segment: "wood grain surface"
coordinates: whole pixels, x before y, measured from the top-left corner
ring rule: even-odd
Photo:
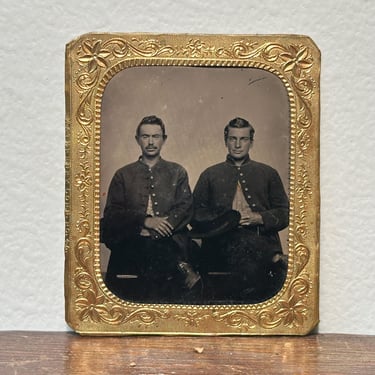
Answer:
[[[375,374],[375,336],[361,336],[330,334],[318,334],[305,337],[188,337],[155,336],[141,337],[137,336],[127,337],[82,337],[74,333],[66,332],[5,332],[0,332],[0,375],[18,374],[169,374],[295,374]]]

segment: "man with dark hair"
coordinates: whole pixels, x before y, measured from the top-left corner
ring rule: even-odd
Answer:
[[[254,129],[246,119],[235,118],[224,128],[224,138],[228,153],[226,161],[208,168],[200,176],[194,191],[194,201],[195,213],[192,223],[193,227],[192,236],[202,238],[202,272],[206,274],[211,271],[226,269],[231,281],[225,284],[230,287],[226,299],[248,303],[255,303],[266,299],[277,293],[284,281],[286,266],[283,262],[283,255],[278,232],[288,226],[289,203],[278,173],[271,167],[250,159],[249,153],[254,141]]]
[[[115,174],[110,185],[103,218],[101,222],[101,239],[111,251],[106,277],[106,284],[114,293],[126,299],[132,294],[137,294],[134,298],[141,301],[162,302],[174,302],[182,298],[183,286],[185,282],[185,290],[191,289],[200,278],[192,269],[188,261],[188,252],[192,242],[187,235],[187,225],[191,219],[193,212],[193,200],[188,181],[188,176],[184,168],[178,164],[163,160],[159,154],[167,138],[163,121],[155,116],[146,116],[138,125],[135,138],[143,153],[138,160],[119,169]],[[137,279],[136,287],[141,289],[136,291],[132,288],[123,291],[123,279],[133,274]]]

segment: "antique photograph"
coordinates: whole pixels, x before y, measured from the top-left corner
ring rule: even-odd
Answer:
[[[318,324],[319,258],[319,93],[320,53],[310,37],[295,35],[174,35],[89,33],[68,43],[66,53],[66,81],[65,308],[67,324],[82,335],[176,334],[213,335],[304,335]]]
[[[287,233],[289,218],[289,140],[290,110],[287,92],[281,80],[275,75],[263,69],[246,68],[164,67],[135,67],[121,71],[110,80],[103,94],[101,121],[101,266],[105,283],[114,294],[126,300],[151,303],[210,304],[258,303],[274,296],[281,288],[286,277],[288,248]]]

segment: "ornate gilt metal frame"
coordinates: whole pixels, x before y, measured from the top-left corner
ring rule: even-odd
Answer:
[[[163,35],[141,34],[86,34],[66,45],[66,212],[65,277],[66,321],[79,334],[96,335],[153,334],[270,335],[303,335],[311,331],[318,323],[319,217],[319,94],[320,52],[312,40],[306,36],[288,35]],[[290,109],[290,194],[289,259],[287,279],[282,289],[277,295],[266,302],[252,305],[183,305],[131,303],[117,298],[105,286],[100,271],[99,240],[99,196],[101,124],[100,120],[102,95],[109,80],[121,70],[133,67],[154,65],[175,66],[235,67],[252,67],[264,69],[278,76],[284,84],[289,97]]]

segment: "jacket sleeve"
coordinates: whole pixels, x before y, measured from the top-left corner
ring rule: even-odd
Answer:
[[[140,210],[131,209],[127,206],[125,186],[124,182],[120,174],[116,173],[111,181],[108,193],[106,205],[104,211],[104,215],[101,221],[101,241],[107,245],[110,249],[121,243],[123,241],[132,236],[139,234],[145,219],[145,213]]]
[[[177,173],[178,173],[174,198],[171,208],[167,214],[168,220],[174,228],[174,232],[177,232],[185,227],[190,221],[192,217],[193,213],[193,199],[191,191],[189,184],[187,172],[184,168],[180,167]]]
[[[281,180],[277,172],[273,170],[273,172],[268,185],[268,189],[269,209],[259,212],[262,217],[265,231],[270,232],[280,231],[288,226],[289,222],[289,203],[288,198],[286,194]]]
[[[211,204],[212,197],[212,193],[210,183],[210,177],[207,171],[201,174],[199,178],[193,193],[194,199],[194,215],[193,219],[192,224],[202,222],[208,222],[214,220],[226,212],[231,210],[223,206],[225,205],[220,205],[220,202],[213,202],[216,204]]]

